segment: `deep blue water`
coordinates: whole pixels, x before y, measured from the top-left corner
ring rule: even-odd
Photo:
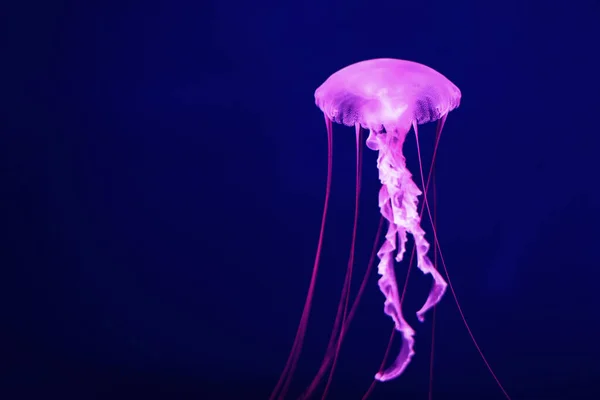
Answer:
[[[299,319],[315,251],[325,185],[326,133],[321,113],[314,105],[313,91],[334,71],[359,60],[387,57],[415,60],[439,70],[462,89],[463,103],[448,117],[437,160],[438,232],[450,274],[469,323],[492,366],[513,399],[599,399],[600,317],[598,244],[600,223],[598,53],[600,7],[596,1],[353,1],[209,1],[92,3],[76,2],[17,3],[8,6],[4,28],[1,152],[2,264],[2,379],[3,399],[62,398],[266,399],[284,364]],[[332,324],[350,246],[354,191],[354,130],[335,125],[333,191],[313,315],[293,391],[300,390],[317,367]],[[434,399],[503,399],[472,344],[450,295],[437,308]],[[379,366],[391,327],[374,274],[341,354],[329,399],[359,399]],[[416,357],[400,379],[376,386],[373,399],[423,399],[427,397],[431,321],[419,324],[413,314],[424,300],[431,281],[417,272],[412,275],[405,305],[407,318],[417,331]],[[364,271],[378,223],[376,154],[365,148],[356,270]],[[429,163],[434,124],[421,128],[425,158]],[[411,135],[405,146],[409,168],[417,174],[415,142]],[[400,281],[407,265],[397,268]]]

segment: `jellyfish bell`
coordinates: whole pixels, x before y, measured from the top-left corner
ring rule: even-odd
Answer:
[[[373,59],[352,64],[332,74],[315,92],[316,103],[326,116],[335,122],[350,126],[358,122],[367,130],[376,129],[387,123],[406,125],[415,121],[419,124],[436,121],[460,105],[461,93],[457,86],[440,73],[429,67],[415,62],[396,59]]]
[[[448,114],[460,105],[461,93],[457,86],[434,69],[415,62],[395,59],[373,59],[352,64],[332,74],[315,92],[315,102],[324,114],[328,137],[328,168],[325,200],[320,233],[311,281],[294,343],[281,377],[271,395],[271,399],[284,399],[301,352],[311,307],[322,245],[331,184],[332,158],[332,122],[355,127],[357,151],[355,212],[353,235],[347,270],[334,324],[323,362],[311,384],[300,398],[309,398],[329,368],[330,372],[322,398],[326,397],[342,342],[362,293],[371,267],[370,263],[352,306],[348,307],[354,257],[361,172],[361,129],[369,130],[366,147],[378,151],[377,167],[381,184],[379,195],[379,211],[388,224],[384,242],[376,253],[378,258],[379,287],[385,298],[383,312],[393,319],[395,330],[402,335],[401,349],[395,360],[374,376],[377,381],[385,381],[396,378],[404,372],[414,354],[414,331],[404,318],[401,307],[403,295],[399,292],[393,264],[403,260],[409,235],[413,237],[417,266],[424,274],[432,275],[433,285],[423,306],[415,313],[422,323],[426,313],[440,301],[447,287],[447,283],[429,258],[430,245],[421,226],[421,217],[425,209],[433,222],[426,194],[431,176],[430,172],[426,184],[422,168],[418,139],[418,125],[438,120],[436,135],[438,141]],[[417,139],[422,192],[412,178],[402,151],[404,141],[412,127]],[[435,245],[439,246],[433,223],[432,231]],[[419,211],[419,197],[424,193],[423,202]],[[502,387],[486,361],[488,368],[498,384]]]

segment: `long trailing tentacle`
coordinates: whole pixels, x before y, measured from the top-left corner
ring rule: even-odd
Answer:
[[[432,312],[431,321],[432,321],[430,349],[429,377],[428,400],[432,400],[433,396],[433,387],[434,367],[435,349],[436,315],[437,308],[435,305]],[[431,163],[430,176],[432,179],[433,219],[430,220],[433,230],[437,230],[437,193],[435,169],[434,170],[435,158],[433,158]],[[438,144],[442,126],[446,119],[445,115],[439,122],[435,137],[436,149]],[[434,241],[434,268],[438,270],[438,248],[437,241]],[[419,160],[422,182],[424,189],[424,198],[428,198],[427,186],[425,186],[422,169],[422,161],[419,156]],[[422,205],[420,214],[422,217],[423,207]],[[426,204],[424,201],[422,204]]]
[[[357,310],[365,290],[368,283],[377,253],[377,246],[380,240],[383,229],[385,218],[382,216],[380,220],[376,235],[373,243],[372,250],[367,267],[365,271],[359,288],[347,318],[338,339],[339,341],[343,340],[347,332]],[[312,394],[321,381],[322,378],[333,361],[333,355],[336,343],[334,336],[331,336],[327,348],[325,356],[317,373],[309,386],[299,399],[302,400],[308,399]]]
[[[325,115],[325,120],[327,131],[328,153],[326,190],[319,237],[311,279],[301,318],[293,345],[281,375],[269,398],[271,400],[276,398],[283,399],[286,394],[294,372],[298,362],[307,328],[308,320],[310,313],[315,288],[323,242],[328,207],[331,189],[332,171],[332,148],[332,132],[333,128],[331,120]]]
[[[456,293],[452,285],[450,277],[445,263],[440,244],[438,239],[435,224],[432,230],[435,246],[439,254],[440,260],[447,278],[449,287],[462,320],[472,341],[488,370],[505,397],[509,400],[511,399],[483,353],[470,328],[457,297]],[[435,217],[432,214],[427,198],[425,196],[424,205],[430,219],[433,221]],[[421,168],[421,176],[423,176],[420,150],[419,146],[418,135],[415,124],[415,133],[417,136],[417,150],[419,161]],[[438,140],[446,118],[445,115],[438,125]]]
[[[353,228],[352,239],[349,258],[348,262],[344,287],[345,293],[342,294],[338,308],[338,314],[336,317],[336,326],[342,327],[334,350],[332,364],[329,376],[321,399],[325,399],[328,393],[336,367],[337,361],[343,340],[344,326],[346,323],[348,315],[348,308],[353,268],[358,222],[361,181],[362,159],[361,134],[361,128],[359,123],[355,124],[356,140],[356,172],[355,195],[355,207]],[[341,318],[341,324],[337,321]]]

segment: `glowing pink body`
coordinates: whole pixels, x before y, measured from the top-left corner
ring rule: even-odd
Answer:
[[[396,261],[402,261],[408,232],[414,237],[417,253],[417,265],[423,273],[432,274],[434,285],[424,305],[417,313],[419,320],[423,322],[423,315],[439,302],[446,289],[446,282],[433,266],[427,254],[430,246],[420,225],[420,218],[417,211],[418,197],[421,193],[406,167],[405,159],[402,153],[402,145],[411,126],[437,120],[444,117],[460,104],[461,92],[455,85],[435,70],[414,62],[390,59],[376,59],[353,64],[333,74],[315,92],[316,103],[326,116],[333,121],[350,126],[358,124],[371,131],[366,145],[371,149],[379,151],[378,163],[379,175],[382,185],[379,196],[379,205],[382,214],[389,223],[385,242],[378,252],[380,260],[378,271],[381,276],[379,286],[386,299],[384,310],[394,321],[396,328],[403,336],[402,350],[394,363],[382,373],[377,374],[376,379],[383,381],[398,377],[408,364],[413,354],[414,332],[403,318],[395,275],[393,254],[396,250]]]
[[[399,354],[391,365],[375,375],[376,380],[384,381],[396,378],[405,370],[414,353],[414,331],[404,319],[401,308],[403,296],[399,292],[394,270],[394,262],[404,259],[408,234],[412,234],[418,269],[433,277],[433,286],[423,306],[417,312],[418,319],[423,322],[425,313],[439,303],[448,285],[428,257],[430,245],[421,226],[421,216],[425,209],[434,226],[435,222],[424,195],[424,205],[418,211],[418,197],[422,194],[407,168],[402,149],[406,137],[412,126],[417,139],[421,181],[425,193],[430,182],[431,170],[425,182],[421,164],[417,125],[438,120],[436,132],[436,147],[448,113],[460,105],[461,91],[444,76],[429,67],[414,62],[392,59],[376,59],[357,63],[344,68],[330,76],[315,92],[315,102],[325,115],[328,138],[328,168],[325,201],[317,250],[310,285],[295,340],[285,367],[278,382],[271,395],[270,400],[285,398],[302,349],[313,297],[322,246],[331,185],[332,159],[332,121],[355,127],[357,152],[354,226],[348,266],[335,320],[327,350],[319,371],[300,398],[310,398],[330,367],[330,373],[321,399],[327,395],[342,342],[355,312],[367,282],[372,263],[370,262],[353,304],[349,308],[349,298],[356,240],[362,159],[361,140],[361,128],[368,129],[367,147],[379,151],[377,165],[382,186],[379,193],[379,205],[382,217],[389,222],[384,242],[377,252],[378,259],[379,286],[385,297],[384,312],[393,319],[395,328],[402,336],[402,346]],[[467,324],[451,284],[451,290],[468,332],[487,367],[507,398],[509,397],[484,357]],[[443,267],[445,265],[434,227],[432,233]],[[372,385],[362,399],[368,398]]]

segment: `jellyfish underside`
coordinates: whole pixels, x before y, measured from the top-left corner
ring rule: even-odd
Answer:
[[[317,250],[310,285],[295,340],[284,370],[270,398],[284,399],[301,352],[314,292],[322,245],[331,185],[333,122],[355,127],[357,159],[356,166],[356,188],[354,224],[350,254],[341,296],[329,343],[322,364],[312,382],[299,398],[305,399],[312,395],[329,369],[329,375],[322,397],[327,395],[343,339],[355,312],[370,272],[370,264],[353,303],[349,310],[349,296],[354,260],[362,162],[361,128],[368,130],[367,147],[378,152],[377,164],[381,185],[378,202],[382,219],[388,223],[384,242],[376,253],[378,258],[379,287],[385,298],[384,313],[393,319],[395,330],[402,335],[402,344],[398,355],[390,365],[375,375],[376,381],[386,381],[398,377],[405,370],[414,354],[414,331],[402,316],[401,301],[393,265],[404,259],[409,233],[414,241],[413,254],[421,271],[432,276],[433,284],[425,303],[417,312],[418,320],[422,322],[426,313],[440,301],[448,285],[428,256],[430,245],[421,226],[421,216],[427,203],[426,193],[419,212],[419,196],[423,193],[413,180],[402,151],[404,142],[411,128],[417,137],[421,182],[425,193],[431,177],[431,170],[425,184],[418,145],[418,125],[437,120],[436,145],[449,112],[459,106],[461,94],[458,88],[435,70],[414,62],[390,59],[379,59],[360,62],[349,66],[333,74],[315,92],[316,105],[324,112],[328,142],[328,168],[325,201]]]

